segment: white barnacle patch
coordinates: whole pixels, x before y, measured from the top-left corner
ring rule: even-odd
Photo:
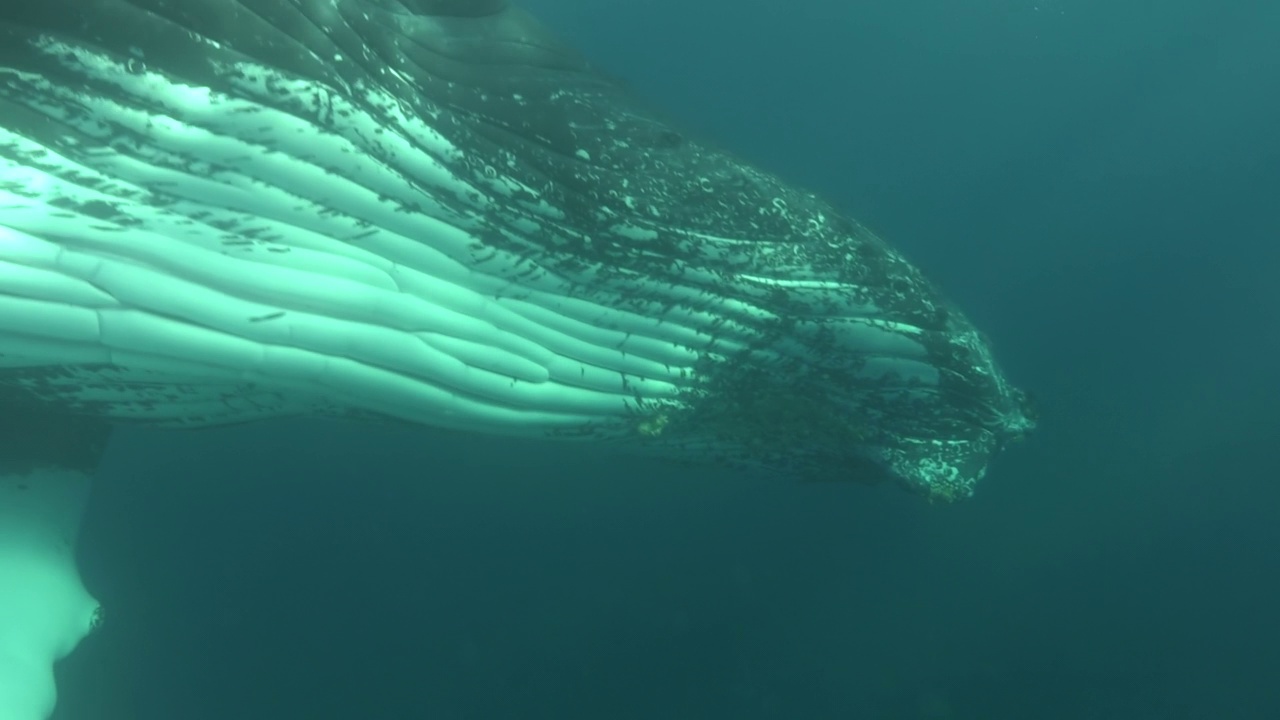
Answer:
[[[771,203],[771,213],[783,219],[788,219],[791,217],[791,213],[788,204],[785,199],[779,197],[773,199]]]
[[[932,438],[899,437],[893,446],[881,448],[882,455],[895,474],[913,487],[924,492],[932,499],[952,501],[972,495],[973,487],[986,473],[981,469],[972,474],[963,473],[957,464],[980,450],[973,441]]]

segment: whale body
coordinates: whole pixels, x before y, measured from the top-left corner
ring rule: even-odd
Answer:
[[[997,451],[1033,425],[1025,397],[1005,379],[982,335],[899,252],[822,200],[674,128],[521,11],[500,0],[45,0],[0,8],[0,397],[9,416],[37,413],[186,429],[299,414],[397,420],[438,428],[616,443],[621,447],[817,480],[893,481],[936,498],[967,497]]]
[[[194,428],[301,415],[414,423],[424,427],[615,444],[620,450],[768,471],[807,480],[892,481],[937,500],[967,497],[998,451],[1034,425],[1027,398],[1006,380],[982,335],[899,252],[822,200],[672,127],[506,0],[44,0],[0,4],[0,719],[44,720],[56,705],[53,666],[105,617],[79,576],[73,550],[92,477],[114,426]]]

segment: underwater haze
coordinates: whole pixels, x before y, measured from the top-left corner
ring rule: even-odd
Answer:
[[[1270,0],[792,0],[526,0],[523,5],[678,125],[825,197],[900,248],[984,329],[1011,378],[1037,396],[1041,427],[998,459],[970,501],[932,505],[892,487],[807,483],[639,459],[620,465],[605,449],[305,421],[274,422],[194,433],[123,432],[99,473],[81,544],[85,580],[110,613],[106,626],[60,666],[60,720],[754,720],[775,719],[934,720],[1263,720],[1280,717],[1280,378],[1280,92],[1280,4]]]

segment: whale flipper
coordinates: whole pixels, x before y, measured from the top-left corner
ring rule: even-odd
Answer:
[[[40,720],[53,712],[56,696],[52,664],[71,652],[103,620],[102,608],[83,586],[74,555],[80,522],[88,497],[91,477],[106,443],[110,425],[98,419],[68,417],[16,402],[0,394],[0,717],[13,720]]]

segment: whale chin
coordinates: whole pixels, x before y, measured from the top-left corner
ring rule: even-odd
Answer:
[[[54,705],[51,669],[102,617],[80,582],[71,554],[90,475],[112,425],[191,429],[292,415],[391,420],[433,428],[607,443],[684,460],[759,469],[806,480],[893,481],[938,500],[967,497],[998,451],[1034,425],[1025,397],[1006,380],[981,334],[923,276],[880,238],[816,197],[674,129],[517,9],[497,0],[46,0],[0,6],[0,720],[40,720]]]

